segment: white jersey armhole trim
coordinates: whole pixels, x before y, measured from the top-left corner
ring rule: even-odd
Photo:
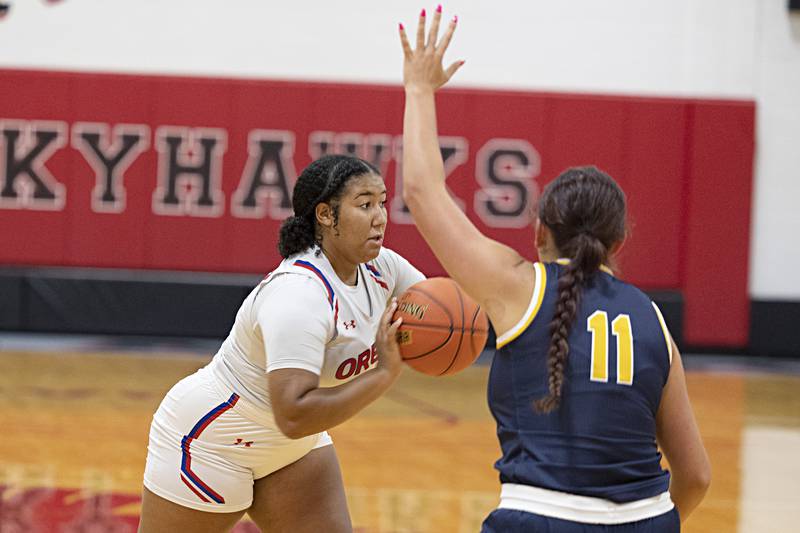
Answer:
[[[659,308],[655,303],[656,302],[651,302],[653,307],[655,310],[661,327],[664,335],[668,353],[670,365],[672,364],[673,354],[671,338],[670,334],[661,312]]]
[[[542,263],[537,262],[533,265],[536,273],[535,282],[530,303],[526,311],[517,324],[501,335],[497,336],[496,345],[497,349],[501,348],[512,341],[524,332],[537,315],[542,303],[546,285],[546,269]]]

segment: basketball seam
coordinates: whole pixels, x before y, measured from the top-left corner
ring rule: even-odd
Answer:
[[[459,302],[460,306],[461,322],[462,327],[461,328],[462,332],[459,338],[459,342],[458,346],[455,351],[454,355],[450,363],[446,369],[438,375],[444,375],[451,369],[458,357],[460,351],[463,344],[464,334],[464,326],[465,322],[464,309],[464,304],[463,299],[461,295],[461,290],[455,281],[452,282],[455,287]]]
[[[454,330],[453,324],[454,324],[453,318],[446,305],[426,291],[415,287],[411,287],[406,291],[411,292],[417,292],[423,294],[438,305],[442,309],[449,319],[451,326],[441,328],[444,329],[448,329],[449,333],[446,339],[439,345],[425,353],[413,357],[403,358],[404,361],[409,361],[419,359],[426,356],[443,347],[452,337]]]
[[[454,331],[470,332],[475,333],[488,333],[488,329],[474,328],[476,327],[468,328],[464,327],[458,328],[437,324],[428,324],[420,322],[414,322],[403,320],[403,326],[408,326],[421,329],[445,329],[443,330],[451,329]],[[477,319],[478,313],[474,319]]]
[[[412,357],[403,357],[403,360],[406,361],[415,360],[426,356],[432,353],[446,345],[452,337],[454,329],[452,328],[440,328],[443,329],[449,329],[449,333],[447,337],[441,344],[422,354],[417,355]]]
[[[475,328],[475,323],[480,313],[481,308],[479,304],[476,309],[471,322],[470,331],[470,342],[471,348],[475,349],[474,340],[474,335],[476,331]]]
[[[404,320],[403,325],[425,328],[438,329],[450,329],[454,331],[460,330],[465,333],[466,329],[462,321],[462,328],[456,328],[453,326],[447,326],[426,324],[422,322],[414,322]],[[453,318],[448,309],[443,303],[424,290],[412,287],[408,289],[408,292],[418,292],[423,294],[440,306],[442,310],[450,320],[451,325],[454,323]],[[477,329],[474,327],[474,323],[480,312],[481,307],[478,304],[473,320],[471,330],[473,332],[484,333],[488,333],[488,327],[485,329]],[[462,319],[463,317],[463,309],[462,311]]]
[[[455,332],[459,331],[464,332],[468,331],[464,328],[457,328],[449,326],[436,324],[429,324],[413,322],[408,322],[404,321],[402,325],[412,327],[415,329],[420,329],[443,330],[451,330]]]

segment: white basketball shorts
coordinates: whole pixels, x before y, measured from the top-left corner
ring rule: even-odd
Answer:
[[[246,414],[254,407],[234,392],[223,390],[208,368],[204,368],[177,383],[167,394],[153,417],[150,431],[147,458],[144,476],[144,485],[155,494],[182,506],[208,512],[233,512],[248,509],[252,504],[253,482],[300,459],[313,449],[332,444],[330,436],[325,432],[294,440],[287,438],[276,426],[270,427],[255,422]]]

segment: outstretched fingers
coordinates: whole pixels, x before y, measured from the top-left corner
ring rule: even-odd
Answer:
[[[412,55],[413,51],[410,46],[404,27],[401,22],[399,25],[399,31],[401,44],[405,58],[410,59]]]
[[[460,60],[451,64],[445,71],[445,75],[448,82],[456,72],[462,67],[465,62],[464,60]]]
[[[442,13],[442,6],[439,4],[434,14],[433,19],[428,35],[427,44],[427,48],[433,51],[437,50],[437,45],[438,35]]]
[[[439,38],[439,33],[442,15],[442,9],[440,4],[433,15],[430,28],[426,28],[427,18],[425,8],[420,11],[416,35],[416,45],[412,46],[407,35],[403,24],[399,24],[399,35],[404,55],[404,83],[407,87],[417,84],[436,90],[448,82],[451,78],[463,65],[465,61],[456,61],[448,67],[444,68],[443,58],[451,42],[458,23],[458,17],[454,16],[449,22]]]
[[[439,55],[443,56],[447,49],[451,41],[457,26],[458,17],[454,16],[451,20],[436,50]]]
[[[425,34],[426,16],[426,12],[423,8],[419,17],[417,28],[416,49],[419,50],[423,50],[425,46]]]

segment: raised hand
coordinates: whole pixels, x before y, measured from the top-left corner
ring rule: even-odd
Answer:
[[[457,61],[451,64],[445,69],[443,65],[443,57],[449,45],[457,25],[457,17],[452,17],[440,41],[438,36],[442,14],[442,9],[440,4],[434,13],[432,22],[426,39],[426,23],[427,19],[425,9],[420,13],[416,35],[416,46],[412,49],[402,24],[399,25],[400,39],[404,54],[404,85],[406,89],[420,89],[435,90],[447,83],[459,68],[463,65],[465,61]]]

